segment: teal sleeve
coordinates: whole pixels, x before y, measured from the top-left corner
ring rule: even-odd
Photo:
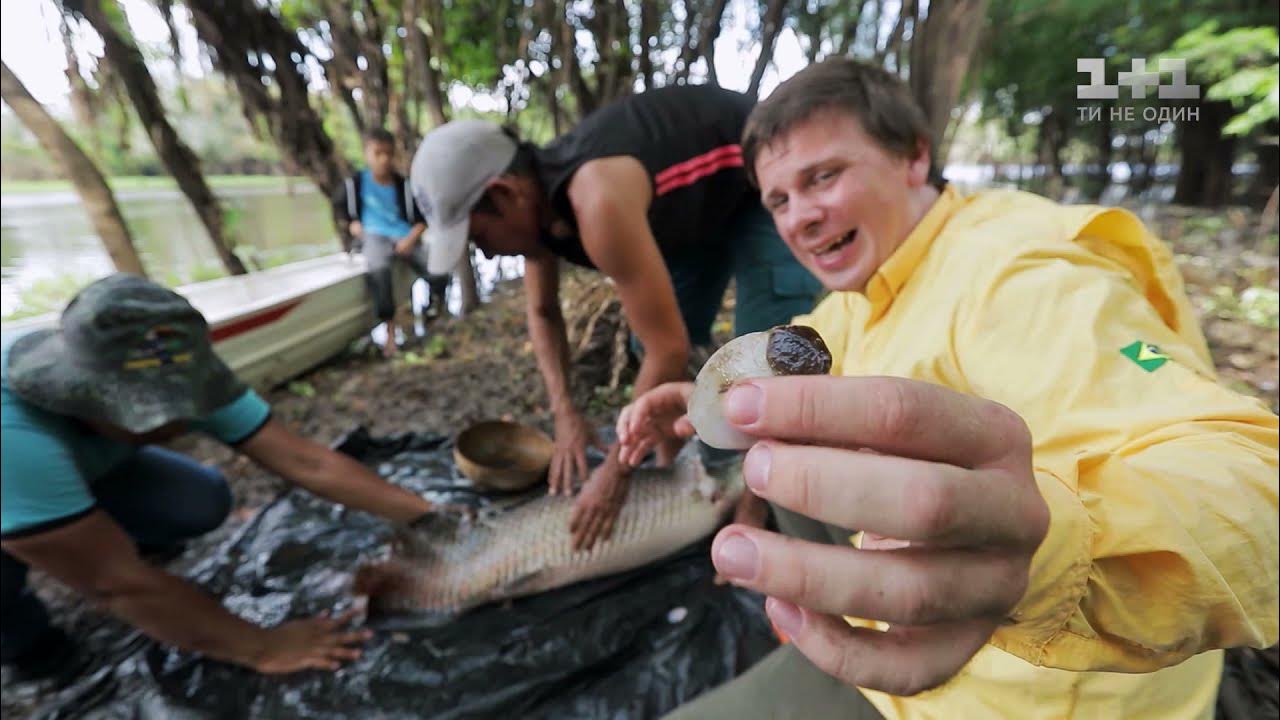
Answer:
[[[238,444],[247,440],[265,425],[271,416],[270,406],[251,388],[237,399],[206,417],[193,423],[194,429],[205,432],[228,444]]]
[[[68,447],[45,433],[18,427],[6,427],[4,431],[2,461],[0,465],[0,534],[7,538],[52,528],[82,516],[94,507],[95,501]]]

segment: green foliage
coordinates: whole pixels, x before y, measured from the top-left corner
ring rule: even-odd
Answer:
[[[1252,286],[1237,294],[1230,286],[1220,286],[1214,288],[1210,297],[1210,306],[1215,315],[1223,319],[1244,321],[1259,327],[1274,329],[1280,328],[1280,294],[1275,289],[1259,286]]]
[[[180,270],[174,270],[166,272],[158,280],[167,286],[173,287],[225,277],[227,273],[220,262],[209,262],[189,265]]]
[[[240,108],[239,99],[224,81],[216,77],[184,78],[182,90],[186,97],[185,106],[174,85],[163,85],[159,88],[171,123],[200,159],[202,171],[208,174],[259,174],[280,172],[280,152],[272,142],[258,137],[247,125]],[[165,176],[166,172],[129,105],[111,101],[98,116],[94,126],[86,127],[67,116],[58,119],[107,176]],[[0,149],[3,153],[0,176],[7,180],[40,180],[58,177],[59,169],[6,107],[0,117]]]
[[[424,365],[436,359],[447,356],[448,350],[448,341],[442,334],[432,334],[420,352],[412,351],[403,352],[397,355],[397,362],[402,365],[411,367]]]
[[[1196,76],[1212,83],[1205,92],[1205,97],[1211,100],[1228,101],[1241,112],[1230,120],[1223,130],[1226,135],[1245,135],[1264,124],[1280,117],[1280,39],[1274,26],[1244,27],[1223,31],[1218,20],[1210,20],[1181,36],[1163,56],[1185,59]]]
[[[293,381],[287,384],[287,390],[292,394],[301,398],[310,399],[316,397],[316,391],[314,387],[311,383],[304,381]]]
[[[67,303],[67,299],[94,280],[94,276],[69,273],[39,280],[30,286],[19,291],[15,311],[2,318],[7,321],[35,316],[51,312],[60,312]]]
[[[448,344],[446,338],[442,335],[438,334],[434,334],[429,339],[424,349],[424,353],[427,357],[432,359],[441,357],[445,355],[448,349]]]

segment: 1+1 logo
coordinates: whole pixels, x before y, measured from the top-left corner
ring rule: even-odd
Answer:
[[[1118,72],[1117,84],[1108,84],[1106,76],[1106,62],[1104,58],[1077,58],[1077,72],[1089,74],[1090,84],[1077,86],[1077,100],[1119,100],[1121,85],[1129,86],[1132,99],[1146,99],[1151,88],[1156,88],[1159,99],[1199,99],[1201,86],[1186,84],[1186,62],[1182,59],[1160,59],[1158,72],[1148,71],[1146,58],[1136,58],[1131,61],[1131,70]],[[1199,108],[1182,106],[1143,107],[1143,120],[1167,122],[1183,120],[1198,120]],[[1134,107],[1112,107],[1111,120],[1134,120]],[[1077,107],[1081,120],[1097,120],[1101,118],[1102,107]],[[1167,85],[1160,80],[1165,72],[1172,77]]]

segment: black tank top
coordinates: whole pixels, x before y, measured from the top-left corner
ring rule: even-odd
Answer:
[[[570,179],[584,163],[603,157],[632,156],[646,168],[652,182],[653,196],[647,219],[663,255],[693,243],[709,242],[721,238],[727,221],[746,203],[758,201],[757,193],[746,180],[739,141],[753,102],[743,94],[713,86],[673,86],[619,99],[585,118],[574,129],[535,152],[539,177],[555,213],[573,227],[573,237],[559,238],[544,232],[541,242],[557,255],[582,266],[593,267],[578,237],[577,226],[567,192]]]

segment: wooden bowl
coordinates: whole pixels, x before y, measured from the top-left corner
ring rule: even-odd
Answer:
[[[535,428],[509,421],[486,421],[471,426],[458,435],[454,447],[454,459],[460,471],[480,489],[507,492],[525,489],[545,479],[554,451],[554,442],[549,436]]]

